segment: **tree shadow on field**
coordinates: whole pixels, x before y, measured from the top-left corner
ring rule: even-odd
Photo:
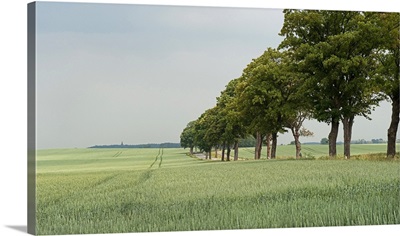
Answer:
[[[27,233],[27,226],[25,225],[7,225],[5,226],[11,229],[15,229],[13,230],[19,231],[25,233]]]

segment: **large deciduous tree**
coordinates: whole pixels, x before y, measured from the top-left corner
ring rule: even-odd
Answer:
[[[271,154],[271,158],[276,158],[277,134],[286,132],[285,128],[289,128],[297,133],[293,133],[299,147],[300,143],[296,135],[300,128],[304,119],[299,119],[298,115],[305,111],[306,107],[301,92],[302,77],[300,73],[293,70],[290,57],[287,52],[274,49],[268,48],[261,56],[251,62],[244,71],[240,82],[237,87],[238,105],[250,128],[251,133],[255,134],[259,145],[255,150],[256,154],[254,158],[259,159],[262,141],[267,134],[271,134],[272,143]],[[295,155],[299,157],[300,151]]]
[[[229,160],[230,148],[233,144],[234,152],[234,161],[238,160],[239,150],[239,139],[245,137],[246,131],[244,126],[239,117],[239,113],[237,105],[235,101],[236,95],[236,86],[239,79],[232,79],[226,86],[225,90],[222,91],[220,96],[217,99],[217,107],[222,117],[222,122],[224,122],[224,131],[221,138],[223,142],[227,144],[228,151],[227,156],[227,160]]]
[[[386,97],[390,99],[392,107],[391,121],[387,133],[388,140],[387,149],[387,157],[393,158],[396,153],[396,136],[398,129],[399,122],[400,102],[400,27],[400,13],[368,13],[368,18],[371,22],[375,22],[375,25],[379,33],[378,39],[381,39],[376,50],[376,56],[379,66],[376,73],[382,88],[382,92]]]
[[[276,139],[278,131],[282,131],[281,118],[279,114],[273,114],[272,107],[270,104],[276,92],[269,90],[269,81],[273,79],[274,75],[277,71],[277,64],[280,59],[280,56],[278,51],[269,48],[263,55],[255,59],[245,68],[238,84],[236,93],[237,95],[237,105],[239,109],[242,120],[247,128],[247,132],[253,134],[257,141],[255,148],[255,159],[260,159],[261,153],[262,141],[264,136],[269,133],[273,133],[273,147],[276,147]],[[271,155],[274,159],[276,149],[273,148]]]
[[[218,134],[219,130],[217,129],[215,121],[217,120],[216,114],[215,112],[215,108],[212,108],[207,110],[202,114],[200,116],[196,121],[195,126],[195,140],[196,146],[198,146],[200,150],[205,152],[206,154],[206,159],[211,159],[211,150],[215,145],[218,141]]]
[[[379,98],[370,73],[376,64],[372,56],[377,38],[377,31],[367,19],[364,12],[335,11],[293,10],[285,10],[284,24],[281,30],[280,35],[285,37],[279,47],[290,51],[297,66],[298,71],[306,75],[304,86],[306,90],[305,94],[313,109],[313,117],[320,121],[332,124],[329,136],[329,156],[336,156],[336,145],[339,123],[342,120],[344,132],[344,154],[346,158],[350,158],[350,144],[353,124],[355,116],[361,115],[368,118],[374,105],[378,104]]]
[[[195,146],[195,122],[197,121],[193,121],[189,122],[182,132],[180,136],[180,143],[183,148],[189,148],[190,150],[190,154],[193,154],[193,150]]]

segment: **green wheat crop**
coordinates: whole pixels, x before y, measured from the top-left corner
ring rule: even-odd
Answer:
[[[57,150],[39,150],[37,165],[37,234],[65,234],[164,231],[265,228],[276,227],[341,226],[349,225],[400,224],[400,161],[324,160],[246,160],[226,162],[199,160],[186,155],[186,149],[164,149],[161,156],[159,149],[59,149]]]

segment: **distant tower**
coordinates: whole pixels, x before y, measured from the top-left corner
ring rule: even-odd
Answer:
[[[124,145],[122,140],[121,145],[122,147]]]

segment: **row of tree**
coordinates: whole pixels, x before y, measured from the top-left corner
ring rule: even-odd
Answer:
[[[400,13],[298,10],[284,10],[284,23],[280,33],[284,38],[277,49],[269,48],[259,57],[255,59],[244,69],[241,77],[231,80],[218,98],[215,106],[205,111],[197,120],[190,122],[181,134],[181,145],[192,150],[195,145],[205,152],[211,157],[211,148],[222,149],[222,160],[224,160],[226,149],[228,161],[232,147],[234,151],[234,160],[238,158],[238,140],[252,134],[256,140],[255,151],[255,159],[260,159],[262,143],[267,143],[267,158],[275,158],[278,133],[292,131],[296,148],[296,158],[300,157],[301,145],[298,137],[313,134],[302,126],[304,119],[312,118],[330,124],[331,130],[328,136],[329,156],[333,157],[337,155],[336,146],[339,124],[342,123],[344,134],[344,156],[350,159],[350,147],[353,123],[356,116],[363,116],[369,119],[369,115],[382,100],[390,100],[392,104],[392,113],[388,133],[387,156],[393,158],[396,153],[396,136],[399,122],[400,30]]]

